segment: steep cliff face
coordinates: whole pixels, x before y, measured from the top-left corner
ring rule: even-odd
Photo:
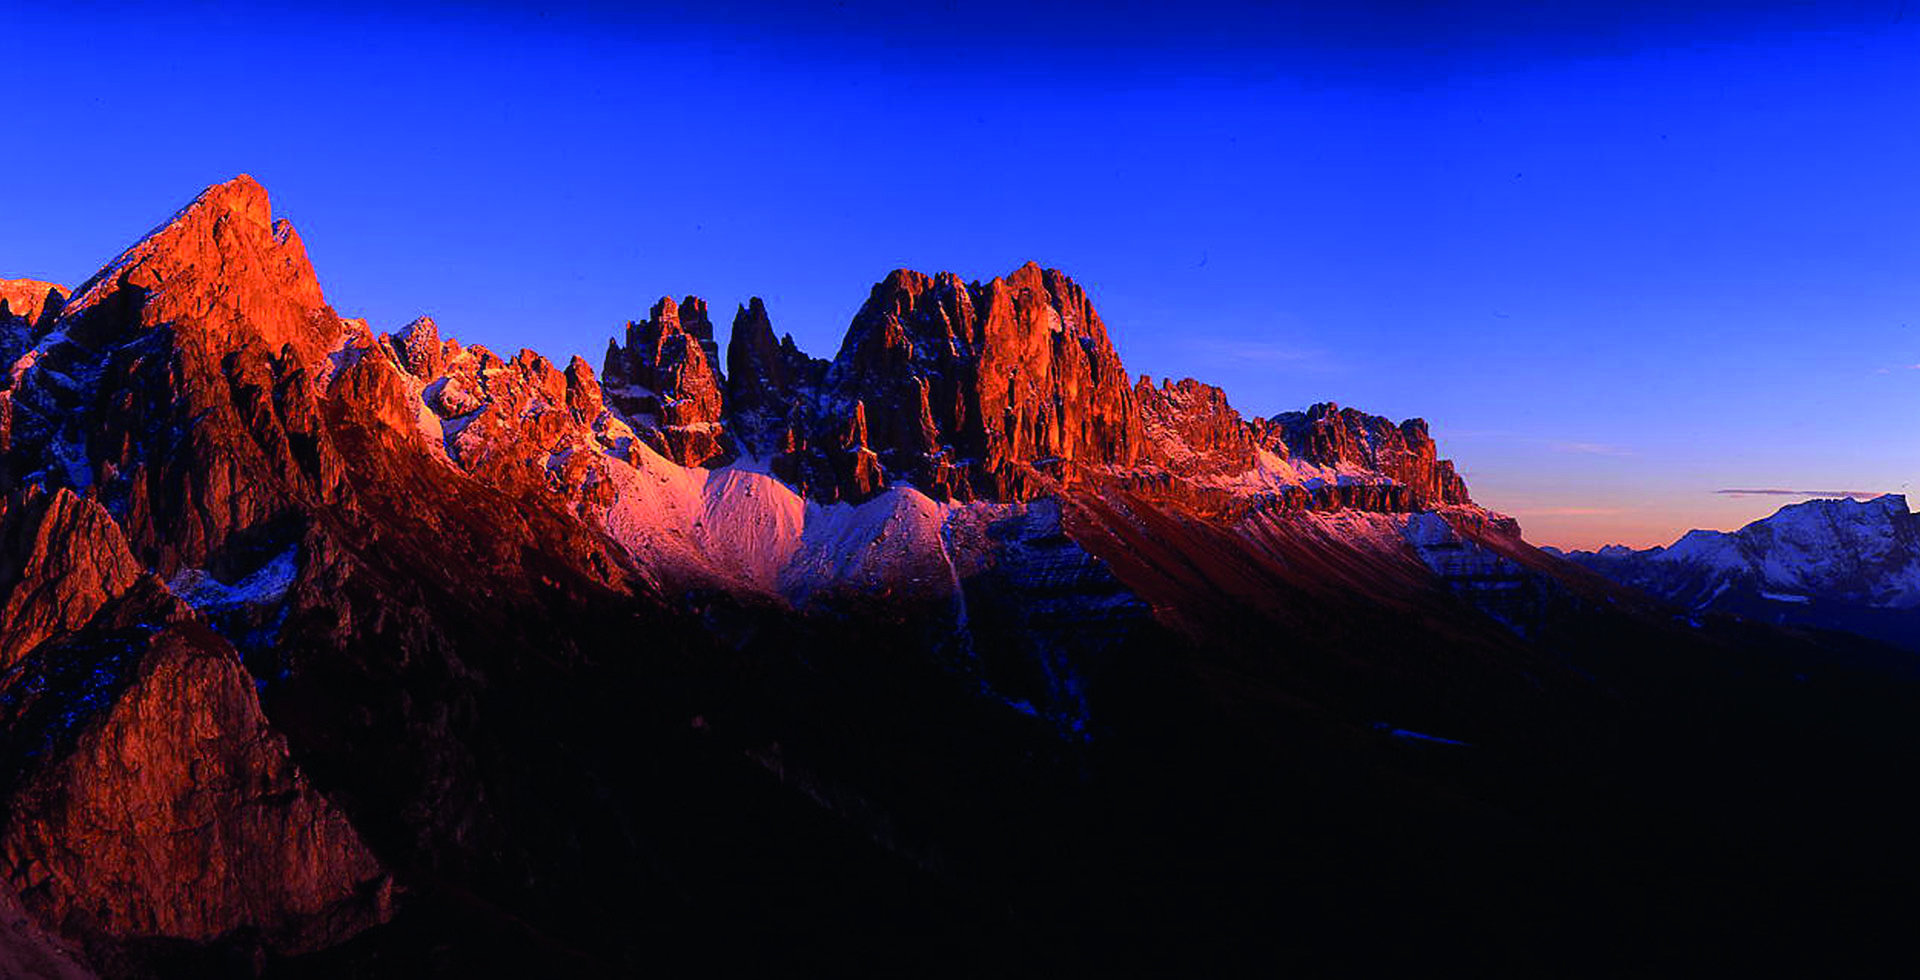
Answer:
[[[1382,476],[1409,489],[1411,508],[1471,503],[1466,486],[1449,460],[1437,459],[1437,448],[1423,419],[1409,419],[1396,425],[1388,419],[1322,402],[1303,412],[1287,413],[1270,418],[1264,427],[1270,447],[1284,447],[1295,460],[1332,471],[1336,482],[1348,482],[1339,478]]]
[[[1136,386],[1136,397],[1142,413],[1147,462],[1171,472],[1201,476],[1235,475],[1255,469],[1258,463],[1254,429],[1231,407],[1222,389],[1187,378],[1176,382],[1170,379],[1155,388],[1150,377],[1143,375]],[[1285,456],[1283,444],[1276,448]]]
[[[389,880],[341,811],[312,788],[262,714],[249,679],[230,645],[202,625],[186,623],[143,637],[120,629],[43,648],[11,680],[7,694],[44,679],[55,696],[77,666],[52,659],[81,658],[94,678],[114,670],[119,689],[83,691],[108,700],[96,716],[83,723],[66,755],[45,761],[21,780],[13,796],[3,851],[11,880],[33,912],[83,940],[132,940],[153,937],[205,942],[244,928],[258,931],[262,943],[277,952],[298,952],[337,943],[389,916]]]
[[[861,499],[896,481],[912,484],[939,499],[1019,500],[1039,495],[1057,480],[1073,481],[1091,466],[1130,465],[1140,453],[1140,421],[1131,384],[1084,292],[1063,274],[1031,264],[985,283],[964,284],[950,272],[934,277],[899,269],[877,285],[855,318],[817,393],[806,446],[792,448],[776,462],[777,472],[822,497]]]
[[[689,296],[680,304],[665,296],[654,306],[647,320],[628,324],[624,346],[610,343],[603,368],[603,387],[610,403],[655,450],[682,466],[721,465],[733,457],[732,441],[725,429],[722,414],[724,399],[717,348],[704,300]]]
[[[1220,389],[1192,380],[1131,383],[1085,291],[1060,272],[1031,264],[982,284],[898,269],[873,287],[831,363],[808,359],[787,339],[776,341],[765,307],[757,299],[738,313],[729,352],[727,427],[782,480],[817,501],[864,500],[891,486],[912,486],[940,501],[1020,501],[1076,488],[1115,486],[1217,516],[1260,508],[1407,511],[1471,503],[1464,483],[1437,450],[1423,419],[1399,423],[1329,404],[1269,419],[1244,420]]]
[[[0,561],[0,647],[12,665],[0,681],[0,718],[16,761],[7,799],[12,880],[42,924],[79,943],[109,972],[145,975],[180,948],[280,956],[339,942],[387,916],[385,870],[362,840],[376,837],[412,875],[500,894],[566,859],[529,852],[582,847],[580,838],[529,829],[544,810],[514,795],[526,768],[480,762],[518,728],[529,759],[561,755],[551,740],[582,737],[522,722],[518,703],[477,712],[488,678],[510,673],[535,687],[612,636],[612,597],[653,609],[645,584],[620,548],[564,511],[536,467],[538,493],[522,493],[514,446],[459,435],[490,398],[555,432],[597,411],[597,384],[579,362],[565,376],[530,351],[511,362],[464,352],[424,321],[385,341],[326,308],[290,225],[273,220],[263,191],[245,178],[209,190],[92,279],[15,364],[2,400],[12,421],[0,479],[12,492]],[[578,765],[542,763],[561,796],[585,792]],[[431,393],[411,369],[448,380]],[[457,416],[449,427],[433,411],[432,398]]]
[[[63,309],[57,327],[14,363],[14,385],[4,393],[10,448],[0,480],[7,489],[36,483],[92,490],[124,526],[137,557],[166,576],[183,567],[229,560],[228,546],[251,551],[250,534],[279,520],[304,499],[333,499],[341,490],[341,461],[319,429],[313,380],[345,328],[325,304],[298,236],[286,222],[273,222],[264,190],[244,176],[210,189],[79,288]]]
[[[0,500],[0,555],[0,589],[6,594],[0,615],[7,628],[0,632],[0,669],[10,666],[28,651],[49,638],[82,630],[103,604],[127,592],[146,572],[127,550],[116,523],[102,509],[64,489],[50,493],[36,486]]]
[[[336,330],[300,237],[289,221],[274,219],[266,190],[250,178],[242,176],[206,190],[166,222],[77,288],[62,314],[76,340],[116,337],[131,329],[148,330],[170,329],[182,342],[221,352],[257,341],[274,354],[291,344],[298,364],[309,368],[331,348]]]
[[[22,321],[29,325],[38,325],[57,316],[70,290],[56,283],[30,279],[0,279],[0,319],[10,318]]]
[[[6,669],[0,673],[0,789],[8,800],[0,850],[8,883],[41,921],[87,946],[138,940],[210,941],[244,929],[273,951],[290,952],[332,944],[387,917],[386,875],[341,812],[310,785],[262,714],[255,689],[231,646],[134,560],[111,517],[96,504],[65,491],[33,490],[14,494],[1,505],[0,636],[7,641]]]
[[[810,448],[809,433],[813,412],[829,363],[807,356],[798,349],[789,333],[776,339],[770,318],[762,299],[754,297],[735,314],[727,352],[727,405],[730,426],[746,452],[763,460],[805,453]]]

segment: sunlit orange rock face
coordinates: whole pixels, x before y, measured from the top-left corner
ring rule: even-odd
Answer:
[[[878,481],[903,480],[938,498],[1020,500],[1042,493],[1057,480],[1073,480],[1091,466],[1129,466],[1141,453],[1140,420],[1132,386],[1085,292],[1062,273],[1029,264],[1008,276],[970,285],[948,272],[935,277],[898,270],[874,287],[822,381],[808,444],[788,451],[777,463],[782,474],[827,498],[863,499]]]
[[[41,325],[57,314],[64,303],[69,290],[55,283],[29,279],[0,279],[0,329],[10,322],[26,327]]]
[[[46,762],[17,787],[3,848],[10,880],[41,918],[108,939],[159,936],[208,941],[243,927],[257,929],[274,949],[290,952],[331,945],[388,916],[388,880],[345,816],[311,787],[261,713],[248,676],[228,643],[202,626],[181,624],[114,651],[83,642],[54,648],[67,655],[124,656],[125,686],[76,739],[66,757]],[[55,674],[73,668],[47,665]]]
[[[1188,378],[1175,382],[1170,379],[1155,388],[1150,377],[1142,376],[1136,387],[1136,399],[1140,405],[1146,429],[1149,462],[1172,471],[1203,476],[1245,473],[1256,465],[1256,442],[1252,429],[1229,404],[1223,390]]]
[[[0,587],[7,588],[0,618],[8,628],[0,640],[0,668],[10,666],[49,637],[81,631],[103,605],[124,594],[147,574],[128,551],[117,524],[101,507],[66,490],[49,493],[37,487],[16,492],[0,504],[0,527],[7,535],[0,543],[11,561],[0,575]]]
[[[860,501],[890,486],[905,484],[942,501],[1018,501],[1077,487],[1120,486],[1216,514],[1262,508],[1399,512],[1471,503],[1464,484],[1437,451],[1422,419],[1399,423],[1328,404],[1271,418],[1244,419],[1219,388],[1189,379],[1154,386],[1148,378],[1131,381],[1086,293],[1064,274],[1029,264],[1007,276],[969,285],[949,272],[934,276],[899,269],[874,286],[831,363],[807,358],[787,338],[777,341],[764,306],[756,300],[736,316],[730,351],[725,424],[749,454],[768,461],[774,473],[815,499]],[[1263,468],[1260,453],[1287,465]]]
[[[290,224],[272,221],[265,191],[244,176],[206,191],[165,225],[82,285],[62,311],[61,328],[70,340],[23,358],[4,397],[8,442],[20,451],[8,458],[7,485],[41,482],[94,489],[122,520],[135,555],[163,574],[215,557],[234,534],[286,513],[302,495],[325,498],[339,491],[340,463],[319,429],[312,378],[340,330]]]
[[[1362,471],[1379,473],[1408,488],[1410,508],[1472,503],[1466,486],[1449,460],[1438,460],[1436,446],[1423,419],[1410,419],[1396,425],[1388,419],[1323,402],[1302,413],[1288,413],[1273,417],[1266,428],[1276,445],[1284,444],[1292,455],[1328,467],[1343,466]]]
[[[301,366],[312,365],[331,344],[335,328],[302,242],[289,221],[274,221],[266,190],[245,176],[208,189],[165,224],[77,289],[64,312],[90,330],[104,330],[127,326],[120,322],[97,322],[95,316],[114,321],[120,312],[135,312],[143,329],[171,327],[180,335],[215,351],[258,341],[275,353],[290,344]]]
[[[664,296],[653,308],[647,320],[627,324],[626,345],[611,344],[603,366],[603,386],[613,405],[632,423],[637,433],[661,454],[682,465],[720,465],[734,455],[722,418],[723,400],[718,353],[704,300],[688,296],[680,305]]]
[[[241,928],[258,930],[273,949],[294,950],[335,942],[386,917],[386,876],[341,812],[312,789],[261,712],[255,689],[233,648],[135,561],[112,519],[99,505],[68,492],[28,490],[0,502],[0,589],[6,671],[0,674],[0,783],[10,795],[0,847],[6,881],[37,916],[83,944],[159,936],[208,940]]]
[[[68,293],[65,288],[53,283],[29,279],[0,279],[0,364],[11,367],[51,330]],[[11,440],[12,420],[12,404],[6,392],[18,378],[16,370],[0,374],[0,452],[4,452]]]
[[[519,501],[444,462],[463,445],[443,428],[415,370],[447,383],[433,393],[449,410],[514,412],[516,436],[549,404],[571,433],[570,402],[598,402],[583,362],[564,374],[530,351],[509,362],[438,339],[428,322],[385,341],[327,308],[291,226],[272,220],[264,192],[245,177],[209,190],[83,286],[54,323],[35,324],[0,388],[5,450],[0,459],[0,777],[5,882],[42,926],[79,945],[107,972],[145,975],[154,968],[150,943],[187,943],[280,956],[337,943],[388,916],[388,876],[335,793],[347,792],[387,841],[461,882],[463,848],[499,854],[501,828],[536,812],[480,803],[511,796],[479,762],[471,716],[448,717],[447,699],[472,701],[489,647],[528,650],[555,611],[526,612],[538,589],[566,604],[638,586],[606,540],[547,504],[544,481]],[[465,446],[479,476],[521,472],[495,459],[509,448],[475,433]],[[375,711],[363,698],[381,690],[406,700]],[[329,789],[308,779],[306,760],[329,771]],[[561,657],[579,641],[548,638],[542,646]],[[522,870],[555,862],[519,857]]]

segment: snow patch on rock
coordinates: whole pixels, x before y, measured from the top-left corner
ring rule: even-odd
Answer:
[[[250,575],[231,584],[220,582],[204,569],[194,568],[183,569],[167,582],[168,588],[178,597],[203,613],[213,613],[248,606],[270,605],[279,602],[293,585],[298,573],[298,546],[293,546],[275,556]]]

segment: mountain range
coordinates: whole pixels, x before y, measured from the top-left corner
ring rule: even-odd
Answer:
[[[1920,517],[1910,511],[1904,495],[1889,494],[1868,500],[1846,497],[1811,500],[1783,507],[1773,515],[1731,532],[1693,530],[1669,546],[1638,550],[1615,546],[1593,552],[1575,551],[1563,556],[1612,579],[1639,588],[1694,610],[1717,610],[1763,621],[1850,631],[1920,653]]]
[[[1419,418],[1398,423],[1328,402],[1267,418],[1242,418],[1218,387],[1129,375],[1088,295],[1063,273],[1030,265],[981,283],[895,270],[874,286],[831,361],[804,354],[756,298],[735,311],[724,357],[705,301],[664,298],[613,338],[600,366],[461,344],[426,316],[387,332],[334,311],[293,227],[246,176],[210,188],[74,290],[24,279],[0,290],[0,854],[0,967],[23,976],[272,976],[1120,973],[1437,970],[1610,973],[1778,959],[1798,948],[1866,955],[1904,919],[1915,855],[1896,774],[1913,761],[1920,678],[1907,654],[1846,634],[1702,612],[1527,544],[1514,520],[1480,507]],[[1911,601],[1911,564],[1792,527],[1671,548],[1735,588],[1825,590],[1868,605]],[[1833,560],[1814,578],[1739,577],[1820,549]],[[1861,504],[1860,535],[1913,524],[1884,503]]]

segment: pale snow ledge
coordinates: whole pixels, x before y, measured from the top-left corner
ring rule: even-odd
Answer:
[[[278,602],[291,587],[298,573],[297,546],[290,546],[287,550],[276,556],[252,574],[233,584],[222,584],[204,569],[183,569],[168,582],[168,588],[178,597],[203,613],[222,611],[250,605],[266,605]]]

